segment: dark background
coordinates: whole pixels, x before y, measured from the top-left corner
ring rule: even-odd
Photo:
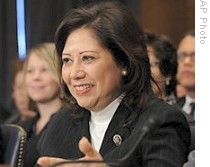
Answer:
[[[119,0],[129,7],[133,12],[142,26],[143,28],[152,30],[157,33],[168,35],[173,40],[176,45],[184,33],[189,30],[195,28],[195,0]],[[28,49],[38,43],[53,41],[54,33],[57,26],[64,15],[68,11],[72,8],[85,4],[92,1],[97,2],[103,0],[25,0],[26,37],[27,49]],[[0,105],[10,110],[11,102],[11,73],[12,69],[11,64],[11,60],[18,57],[17,48],[16,14],[16,0],[0,0]]]

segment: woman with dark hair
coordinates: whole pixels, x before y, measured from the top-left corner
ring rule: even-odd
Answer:
[[[148,53],[149,58],[150,62],[150,66],[152,75],[156,83],[152,82],[152,88],[154,92],[157,96],[165,101],[170,104],[176,104],[176,98],[177,100],[176,91],[176,86],[177,80],[176,82],[177,64],[177,52],[176,48],[172,42],[167,36],[163,35],[159,35],[154,33],[150,31],[145,31],[145,35]]]
[[[163,167],[174,167],[181,166],[186,161],[190,137],[189,127],[183,114],[174,107],[162,101],[154,95],[151,86],[151,81],[150,66],[145,43],[144,35],[132,14],[127,8],[116,2],[105,2],[79,8],[71,11],[63,20],[57,29],[55,36],[55,41],[59,62],[60,79],[64,95],[69,106],[69,110],[64,110],[56,114],[53,118],[39,142],[38,149],[41,157],[37,163],[41,166],[56,165],[55,163],[63,161],[64,164],[58,166],[71,166],[71,162],[63,159],[76,160],[81,163],[85,161],[87,166],[90,165],[88,161],[95,160],[104,162],[109,165],[114,165],[110,162],[120,163],[117,165],[150,167],[154,166]],[[106,166],[103,164],[95,164],[95,166]]]

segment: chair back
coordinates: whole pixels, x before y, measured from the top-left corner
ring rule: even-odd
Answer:
[[[2,131],[3,147],[3,163],[6,164],[10,164],[11,167],[22,167],[23,165],[23,159],[25,147],[26,141],[26,133],[24,129],[21,126],[13,124],[2,124],[1,127]]]

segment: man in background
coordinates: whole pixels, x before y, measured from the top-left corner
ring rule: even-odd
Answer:
[[[195,31],[193,30],[194,31],[187,32],[180,42],[178,46],[178,52],[177,50],[178,58],[178,64],[177,79],[180,84],[185,88],[186,92],[185,96],[179,99],[177,105],[181,107],[183,111],[187,118],[188,122],[194,122],[195,120]]]
[[[186,91],[184,96],[183,97],[178,99],[177,104],[182,110],[182,111],[186,117],[187,120],[190,128],[191,134],[191,142],[190,146],[189,151],[194,152],[195,150],[195,31],[193,30],[194,31],[187,32],[179,43],[177,51],[178,60],[178,64],[177,79],[180,85],[182,85]],[[194,155],[192,152],[190,155]]]

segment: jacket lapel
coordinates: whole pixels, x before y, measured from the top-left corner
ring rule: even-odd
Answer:
[[[126,106],[121,103],[114,115],[111,121],[105,134],[104,139],[101,146],[100,151],[101,154],[104,155],[109,151],[121,144],[130,134],[131,130],[130,131],[130,127],[126,127],[122,126],[124,125],[126,120],[130,114],[130,112]]]
[[[82,127],[79,128],[81,133],[80,133],[82,138],[83,136],[87,137],[90,142],[91,140],[89,130],[89,126],[90,112],[86,110],[84,110],[83,115],[84,113],[83,118],[81,124],[78,125]]]

